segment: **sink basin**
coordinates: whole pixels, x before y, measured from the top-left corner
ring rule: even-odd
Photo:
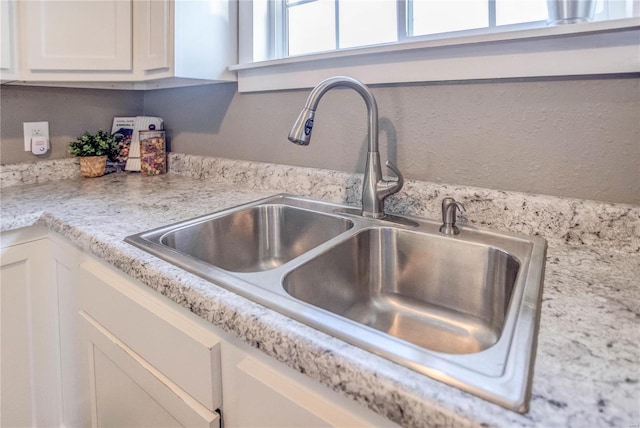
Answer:
[[[518,412],[527,412],[530,397],[545,264],[546,243],[543,239],[462,226],[460,235],[450,236],[439,233],[440,223],[414,217],[362,218],[353,207],[286,195],[276,196],[127,237],[126,241],[179,267],[319,330],[421,373]]]
[[[353,221],[300,208],[274,204],[268,204],[241,210],[224,216],[207,219],[172,230],[161,236],[160,240],[161,244],[182,253],[229,271],[240,272],[252,272],[273,269],[344,232],[353,226]]]
[[[518,260],[505,252],[490,246],[475,244],[393,228],[367,228],[291,271],[284,280],[283,287],[287,293],[298,299],[427,349],[452,354],[465,354],[479,352],[495,344],[502,333],[510,300],[520,266]]]

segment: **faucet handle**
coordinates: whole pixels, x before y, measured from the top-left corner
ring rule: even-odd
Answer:
[[[404,178],[402,174],[396,166],[391,161],[387,160],[384,164],[397,176],[397,180],[389,189],[389,194],[397,193],[401,190],[404,184]]]

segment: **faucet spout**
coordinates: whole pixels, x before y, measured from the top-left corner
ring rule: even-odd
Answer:
[[[373,95],[366,86],[359,81],[350,77],[344,76],[337,76],[325,80],[319,83],[311,92],[308,97],[304,108],[296,121],[289,134],[289,140],[297,144],[304,145],[309,145],[315,112],[320,101],[324,94],[333,88],[341,86],[348,87],[357,91],[363,98],[367,107],[368,115],[368,142],[369,152],[378,152],[378,112],[377,103]]]
[[[314,123],[315,112],[322,96],[331,89],[341,86],[353,89],[361,95],[367,107],[368,117],[368,149],[362,195],[362,215],[366,217],[381,218],[385,217],[384,208],[384,199],[388,196],[399,191],[403,185],[403,178],[398,169],[388,161],[387,165],[398,177],[398,181],[387,181],[383,179],[378,148],[378,110],[375,98],[368,88],[358,80],[344,76],[336,76],[320,82],[311,92],[308,97],[304,108],[299,115],[287,138],[293,143],[305,146],[309,144]]]

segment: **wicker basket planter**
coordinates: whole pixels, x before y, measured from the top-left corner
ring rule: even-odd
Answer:
[[[79,138],[69,143],[69,152],[72,156],[76,156],[80,157],[80,167],[81,175],[85,177],[99,177],[105,175],[106,171],[106,164],[109,156],[114,157],[117,152],[117,142],[115,136],[103,130],[99,130],[94,135],[87,131]]]
[[[106,166],[107,156],[94,156],[80,157],[80,167],[81,175],[85,177],[99,177],[105,175],[106,170]]]

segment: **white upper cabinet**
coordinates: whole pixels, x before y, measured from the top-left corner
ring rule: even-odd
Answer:
[[[132,71],[132,10],[131,3],[124,1],[50,1],[42,0],[24,2],[22,7],[25,14],[22,27],[26,43],[28,70],[33,73],[45,71]]]
[[[173,45],[167,35],[174,33],[172,4],[167,1],[134,1],[133,7],[136,24],[133,29],[134,51],[134,56],[137,68],[145,72],[165,71],[171,68],[171,61]]]
[[[235,73],[227,69],[237,60],[237,0],[218,0],[211,2],[195,0],[97,0],[93,1],[73,0],[53,1],[43,0],[13,3],[17,20],[17,38],[6,43],[20,52],[19,71],[14,78],[18,84],[41,84],[129,89],[145,89],[178,86],[214,81],[236,81]],[[3,68],[5,61],[5,25],[3,26]],[[6,0],[2,0],[4,24],[5,17]]]
[[[0,81],[4,82],[10,80],[15,79],[17,74],[16,65],[16,56],[15,17],[15,4],[14,0],[0,0]]]

